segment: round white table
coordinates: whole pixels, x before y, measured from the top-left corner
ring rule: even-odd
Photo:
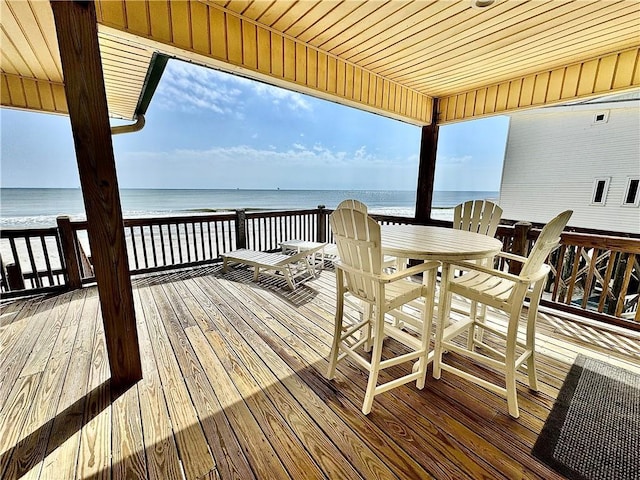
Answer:
[[[447,291],[447,285],[452,273],[448,261],[492,259],[504,246],[500,240],[483,234],[444,227],[412,225],[381,225],[381,245],[384,254],[399,257],[398,266],[403,269],[406,265],[406,259],[441,262],[442,272],[437,323],[440,328],[446,327],[450,308],[450,296]],[[433,318],[433,309],[435,297],[427,300],[424,306],[423,318]],[[425,283],[435,296],[436,268],[431,275],[424,275]],[[431,361],[433,357],[433,351],[427,356],[427,361]]]
[[[383,253],[405,259],[436,260],[443,262],[451,261],[484,259],[494,257],[502,248],[502,242],[495,238],[482,234],[444,227],[413,225],[381,225],[381,240]]]

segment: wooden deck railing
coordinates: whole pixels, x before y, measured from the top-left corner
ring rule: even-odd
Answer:
[[[239,248],[272,251],[279,249],[280,243],[293,238],[312,241],[332,242],[333,238],[328,220],[331,210],[321,207],[307,210],[252,212],[240,211],[208,215],[125,219],[124,223],[130,271],[134,275],[219,262],[223,253]],[[560,248],[548,259],[553,271],[542,303],[554,308],[640,330],[638,303],[640,296],[640,239],[582,233],[564,232]],[[3,297],[21,295],[63,288],[77,288],[94,280],[86,231],[86,222],[72,222],[66,217],[59,217],[57,228],[0,231],[0,247],[2,264],[0,284]],[[526,255],[535,242],[540,230],[525,223],[501,225],[496,235],[504,243],[504,250]],[[414,218],[372,214],[380,224],[418,224]],[[450,222],[432,220],[430,225],[451,226]]]
[[[600,319],[606,316],[611,322],[627,326],[631,321],[636,326],[640,325],[640,311],[638,304],[640,297],[640,239],[569,231],[562,234],[560,248],[551,254],[548,263],[552,269],[546,292],[541,303],[574,314]],[[514,227],[514,235],[506,235],[511,237],[511,251],[517,250],[526,255],[537,239],[541,229],[531,228],[521,224]],[[498,235],[503,232],[505,227],[500,227]]]
[[[30,289],[37,292],[63,286],[66,284],[64,277],[65,272],[62,261],[62,249],[58,236],[56,227],[19,230],[0,230],[0,239],[3,255],[0,259],[0,284],[2,292]]]

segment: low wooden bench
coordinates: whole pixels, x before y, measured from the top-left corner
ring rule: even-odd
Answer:
[[[223,271],[227,272],[229,263],[245,264],[254,267],[254,281],[257,281],[260,273],[267,275],[285,279],[290,289],[294,290],[297,284],[304,280],[315,277],[316,272],[309,259],[313,256],[325,246],[325,244],[319,244],[314,248],[302,251],[293,255],[288,255],[281,253],[262,252],[248,249],[240,249],[222,254],[223,262]],[[302,276],[307,278],[299,280]]]

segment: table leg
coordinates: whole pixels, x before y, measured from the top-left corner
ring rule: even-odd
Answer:
[[[447,262],[442,262],[442,273],[438,309],[438,316],[436,324],[436,330],[433,367],[433,377],[439,380],[441,373],[442,340],[444,329],[448,326],[451,304],[451,295],[448,291],[447,287],[453,273],[453,271]]]

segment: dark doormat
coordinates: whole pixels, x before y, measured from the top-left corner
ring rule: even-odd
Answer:
[[[640,480],[640,375],[632,372],[579,354],[559,393],[558,397],[534,446],[532,454],[557,472],[572,480]]]

